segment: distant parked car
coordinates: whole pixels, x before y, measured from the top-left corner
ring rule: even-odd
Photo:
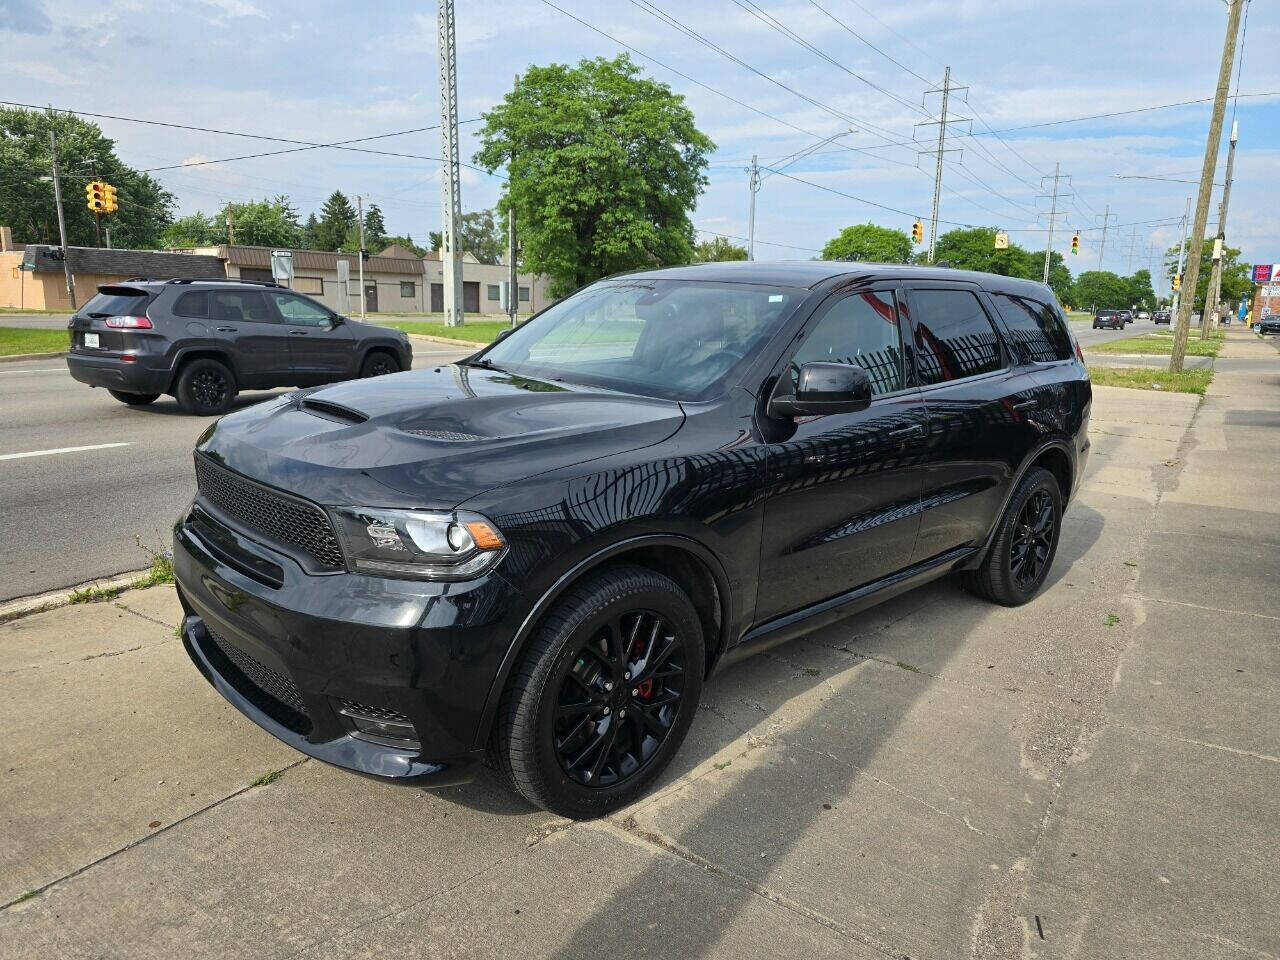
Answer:
[[[1133,315],[1131,311],[1127,310],[1121,310],[1119,312],[1124,324],[1128,324],[1133,322]]]
[[[164,393],[173,394],[186,412],[213,416],[227,411],[239,390],[317,385],[408,370],[413,355],[406,333],[345,318],[315,300],[271,283],[244,281],[167,280],[100,285],[97,294],[69,319],[70,350],[66,358],[71,375],[81,382],[106,388],[115,399],[132,406],[148,405]]]
[[[1170,311],[1164,310],[1158,310],[1153,316],[1153,320],[1154,324],[1163,324],[1168,325],[1171,321],[1171,315]]]
[[[1114,329],[1123,330],[1126,323],[1122,311],[1103,309],[1095,311],[1092,324],[1092,329]]]
[[[1261,320],[1257,325],[1257,330],[1261,335],[1280,334],[1280,316],[1269,316]]]
[[[1136,315],[1136,320],[1150,320],[1151,316],[1149,312],[1145,311],[1138,311]]]

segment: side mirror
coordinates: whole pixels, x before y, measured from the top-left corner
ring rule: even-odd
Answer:
[[[331,328],[336,327],[346,322],[346,318],[340,315],[335,314],[330,317]]]
[[[768,405],[770,414],[778,417],[819,416],[859,411],[869,407],[872,397],[872,386],[870,376],[864,368],[851,364],[827,362],[809,362],[800,367],[797,387],[794,395],[789,394],[789,380],[779,380],[779,389],[788,391],[785,395],[775,392]]]
[[[499,342],[509,336],[513,332],[512,328],[508,328],[499,332],[494,339],[494,343]]]

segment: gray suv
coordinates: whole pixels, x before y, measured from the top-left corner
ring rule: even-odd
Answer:
[[[349,319],[312,299],[270,282],[176,280],[139,280],[99,286],[98,293],[69,319],[68,368],[77,381],[106,388],[115,399],[130,405],[147,405],[163,394],[172,394],[189,413],[213,415],[226,411],[240,390],[317,385],[408,370],[413,356],[406,333]]]

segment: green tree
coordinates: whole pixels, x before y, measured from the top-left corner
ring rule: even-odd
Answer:
[[[822,254],[824,260],[855,260],[884,263],[906,263],[911,259],[912,243],[908,234],[903,231],[867,223],[847,227],[825,244]]]
[[[727,237],[717,236],[710,240],[698,243],[695,247],[692,262],[710,262],[745,261],[748,257],[748,252],[745,247],[734,244]]]
[[[221,223],[214,217],[205,215],[198,211],[196,213],[178,219],[169,224],[162,233],[159,245],[166,249],[185,248],[217,245],[225,242],[226,235]]]
[[[1110,271],[1084,271],[1076,280],[1071,298],[1076,306],[1082,309],[1121,309],[1130,307],[1131,288],[1129,280]]]
[[[238,245],[265,246],[284,248],[299,247],[302,237],[302,228],[289,215],[289,208],[276,201],[265,199],[261,201],[234,202],[226,204],[218,218],[224,225],[229,215],[233,220],[235,241]]]
[[[351,228],[357,224],[357,216],[349,201],[341,191],[335,190],[326,201],[321,210],[320,216],[313,235],[315,249],[326,251],[338,251],[343,245]]]
[[[0,108],[0,222],[12,227],[17,242],[59,244],[59,232],[52,183],[42,179],[51,176],[50,130],[56,132],[68,243],[74,246],[95,245],[94,219],[85,202],[84,191],[96,164],[97,177],[117,187],[118,212],[101,217],[102,226],[111,230],[113,246],[149,249],[159,246],[164,228],[173,220],[174,197],[154,179],[125,165],[114,153],[114,141],[104,136],[97,124],[67,114],[18,108]]]
[[[1031,251],[1010,240],[1006,249],[995,249],[996,228],[957,228],[941,235],[936,246],[936,260],[948,262],[954,268],[972,270],[1039,281],[1044,278],[1044,254],[1040,251]],[[1062,254],[1055,251],[1051,254],[1048,284],[1060,301],[1069,301],[1072,297],[1072,277]]]
[[[499,263],[505,254],[506,242],[505,229],[498,224],[491,209],[465,213],[461,216],[458,227],[459,247],[462,252],[471,254],[482,263],[493,264]],[[440,250],[443,246],[441,231],[431,231],[428,236],[432,250]]]
[[[1240,249],[1224,246],[1222,266],[1221,297],[1227,303],[1236,303],[1252,291],[1251,265],[1240,260]],[[1201,260],[1194,305],[1195,311],[1202,311],[1212,270],[1212,258],[1213,238],[1206,238],[1203,243]],[[1178,246],[1167,249],[1165,256],[1165,277],[1171,280],[1177,271],[1178,257]]]
[[[698,129],[684,99],[665,85],[645,77],[634,62],[624,55],[614,59],[583,60],[575,67],[559,64],[529,68],[501,104],[485,114],[476,161],[492,173],[505,164],[509,178],[499,208],[514,211],[520,230],[524,266],[551,278],[552,296],[561,296],[604,275],[638,267],[686,263],[693,257],[694,231],[689,214],[706,184],[705,168],[714,143]]]
[[[369,208],[365,215],[365,241],[366,249],[372,250],[379,250],[386,246],[386,228],[382,212],[376,203],[371,203]]]
[[[408,234],[404,236],[386,236],[381,249],[385,250],[388,247],[397,245],[409,250],[414,253],[416,257],[425,257],[427,250],[416,244]]]
[[[1128,305],[1141,309],[1154,310],[1156,303],[1156,297],[1152,285],[1150,272],[1145,269],[1140,269],[1131,277],[1126,279],[1128,290]]]
[[[316,249],[316,237],[319,227],[319,222],[314,212],[311,212],[301,229],[299,248],[307,250],[312,250]]]

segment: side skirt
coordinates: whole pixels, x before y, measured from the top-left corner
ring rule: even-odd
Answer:
[[[764,623],[748,631],[739,642],[726,652],[717,663],[715,673],[725,665],[737,662],[776,645],[794,639],[838,621],[947,574],[979,552],[979,548],[966,546],[957,548],[856,589]]]

